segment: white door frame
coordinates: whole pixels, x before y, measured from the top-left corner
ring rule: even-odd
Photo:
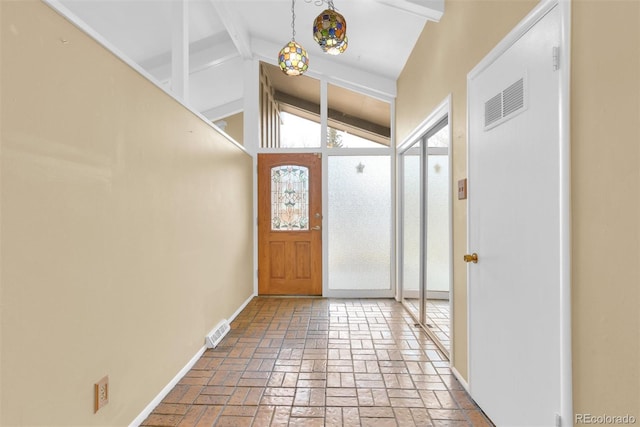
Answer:
[[[467,89],[472,81],[494,62],[504,53],[554,7],[559,7],[561,34],[559,57],[560,88],[559,99],[559,137],[560,145],[558,154],[560,167],[560,302],[561,317],[560,326],[561,376],[560,380],[561,394],[561,422],[556,425],[573,425],[572,379],[571,318],[571,236],[570,181],[570,60],[571,0],[543,0],[467,75]],[[471,153],[469,149],[471,136],[469,120],[470,112],[469,90],[467,90],[467,153]],[[469,387],[471,387],[471,351],[469,334],[467,338],[468,358],[468,371]],[[467,208],[467,248],[470,248],[470,220],[468,203]],[[470,307],[468,303],[467,308],[467,331],[470,331],[469,318]],[[469,295],[469,277],[467,273],[467,295]],[[467,156],[467,173],[469,170],[469,156]]]
[[[455,302],[453,288],[453,201],[454,197],[453,190],[453,150],[452,95],[448,94],[428,116],[415,128],[403,140],[396,148],[396,207],[397,211],[396,216],[397,225],[396,246],[397,250],[396,263],[396,275],[397,291],[396,300],[400,301],[414,319],[432,339],[449,360],[453,360],[454,348],[453,326],[454,318],[453,314]],[[405,293],[402,269],[404,259],[403,246],[404,248],[403,217],[404,209],[403,192],[404,184],[402,156],[419,141],[444,118],[448,119],[449,132],[448,137],[450,145],[446,148],[432,148],[424,147],[427,154],[431,150],[433,154],[437,152],[448,155],[449,178],[447,190],[449,197],[448,207],[449,213],[449,224],[448,231],[450,264],[449,269],[449,305],[450,313],[449,320],[450,342],[449,349],[444,348],[435,335],[425,327],[425,320],[423,310],[424,285],[426,281],[423,270],[420,280],[419,294],[421,308],[417,317],[404,303]],[[426,234],[421,232],[420,245],[426,247]],[[424,203],[420,203],[422,208],[420,217],[426,220],[424,209]],[[424,255],[420,262],[425,263]]]

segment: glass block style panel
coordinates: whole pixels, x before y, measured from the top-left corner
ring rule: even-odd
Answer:
[[[390,290],[391,201],[390,162],[389,156],[330,156],[328,160],[328,214],[328,285],[330,290]]]
[[[309,171],[307,167],[292,165],[287,165],[271,168],[271,229],[275,231],[301,231],[309,229]]]
[[[280,116],[282,120],[280,140],[280,147],[285,148],[316,148],[321,146],[320,131],[320,124],[311,120],[286,112],[281,112]]]

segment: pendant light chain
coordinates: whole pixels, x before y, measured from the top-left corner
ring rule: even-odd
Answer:
[[[306,3],[312,3],[312,1],[317,6],[321,6],[326,3],[327,4],[329,9],[334,10],[336,10],[333,4],[333,0],[314,0],[316,1],[310,0],[305,0]]]
[[[292,5],[291,9],[292,15],[292,25],[291,23],[292,29],[292,41],[295,41],[295,37],[296,33],[295,28],[295,17],[296,19],[295,10],[295,0],[292,0]]]

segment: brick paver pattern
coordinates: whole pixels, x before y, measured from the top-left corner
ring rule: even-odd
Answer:
[[[435,345],[415,323],[401,304],[391,299],[276,298],[255,297],[231,324],[231,330],[216,348],[207,350],[193,367],[145,420],[141,426],[231,426],[235,427],[250,426],[377,426],[493,426],[451,373],[449,363]]]

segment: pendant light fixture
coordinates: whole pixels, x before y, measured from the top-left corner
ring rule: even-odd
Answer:
[[[292,76],[301,75],[308,69],[309,61],[308,55],[305,49],[295,41],[295,0],[292,0],[292,5],[291,9],[292,15],[292,40],[282,48],[279,53],[278,60],[281,70],[286,74]]]
[[[345,51],[347,47],[346,29],[347,27],[345,18],[341,14],[336,11],[332,0],[325,0],[329,7],[316,17],[313,27],[313,33],[314,39],[320,46],[325,53],[336,55]]]
[[[348,45],[348,39],[346,35],[345,36],[344,40],[343,40],[334,46],[330,48],[328,48],[325,52],[328,54],[333,55],[337,55],[342,53],[347,49]]]

